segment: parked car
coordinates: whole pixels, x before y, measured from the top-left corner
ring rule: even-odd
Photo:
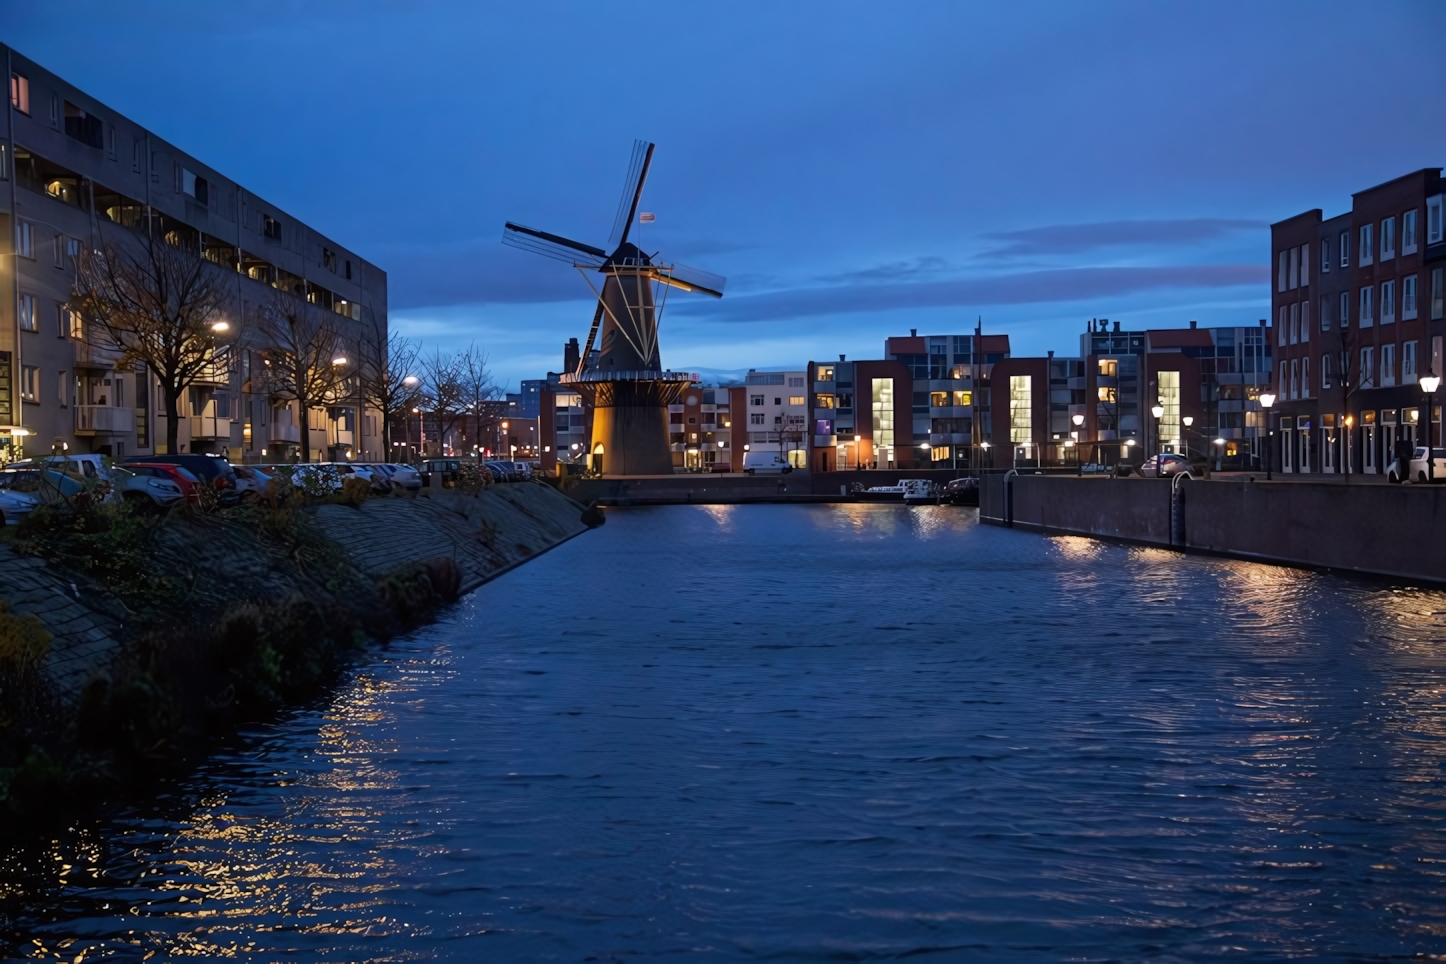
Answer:
[[[412,466],[400,464],[387,463],[375,465],[375,468],[386,474],[394,486],[414,492],[421,488],[422,482],[420,475]]]
[[[319,464],[330,466],[339,476],[343,484],[349,478],[359,478],[368,482],[372,491],[381,494],[389,493],[393,487],[387,475],[366,464],[341,462]]]
[[[110,474],[103,457],[98,455],[81,455],[77,456],[52,456],[16,461],[10,467],[17,470],[35,470],[40,483],[35,489],[42,501],[59,501],[60,497],[70,498],[87,491],[99,492],[102,498],[109,496],[111,491]]]
[[[495,461],[490,461],[485,463],[485,467],[493,473],[495,482],[507,482],[518,481],[518,477],[512,463]]]
[[[747,475],[764,474],[786,474],[792,471],[793,467],[781,453],[775,452],[758,452],[750,451],[744,454],[743,470]]]
[[[302,463],[278,467],[278,473],[298,486],[313,488],[318,491],[334,493],[340,491],[342,484],[342,476],[331,463]]]
[[[1208,478],[1209,472],[1208,461],[1202,456],[1187,456],[1176,453],[1161,453],[1145,460],[1138,470],[1140,475],[1146,478],[1166,478],[1182,474],[1186,474],[1194,478]]]
[[[233,465],[232,469],[236,476],[238,495],[244,501],[252,501],[264,495],[273,477],[265,468],[255,465]]]
[[[183,466],[164,464],[144,464],[129,463],[115,469],[116,488],[124,501],[138,507],[168,509],[184,500],[196,504],[199,500],[199,491],[203,484],[196,476]]]
[[[1433,464],[1429,471],[1429,479],[1425,446],[1417,446],[1410,463],[1409,475],[1412,480],[1418,483],[1437,482],[1446,482],[1446,448],[1432,448],[1432,460]]]
[[[955,505],[979,505],[978,479],[971,477],[953,479],[946,483],[941,494],[942,501]]]
[[[126,459],[123,466],[134,464],[166,464],[183,466],[202,482],[215,488],[219,494],[222,505],[234,505],[241,498],[236,474],[231,464],[223,457],[201,454],[179,454],[174,455],[136,456]]]
[[[12,490],[0,490],[0,525],[14,525],[19,523],[20,519],[30,512],[43,501],[38,493]]]

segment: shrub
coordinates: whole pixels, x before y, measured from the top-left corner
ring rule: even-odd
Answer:
[[[350,476],[343,481],[339,497],[339,501],[345,504],[356,506],[367,499],[371,494],[371,484],[369,480],[354,476]]]
[[[29,675],[42,664],[48,652],[53,637],[39,617],[32,613],[22,614],[13,613],[8,600],[0,600],[0,665],[18,677],[23,678]]]

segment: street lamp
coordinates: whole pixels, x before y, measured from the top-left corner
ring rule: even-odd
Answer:
[[[1268,439],[1266,455],[1267,481],[1272,479],[1273,448],[1273,430],[1270,425],[1269,413],[1276,400],[1276,394],[1269,392],[1259,394],[1259,404],[1264,412],[1267,425]]]
[[[861,471],[862,467],[860,449],[861,435],[856,433],[854,437],[855,447],[855,451],[856,471]]]
[[[1420,387],[1427,396],[1426,413],[1426,449],[1427,477],[1428,481],[1434,481],[1434,460],[1432,423],[1433,415],[1433,396],[1440,386],[1441,378],[1434,374],[1426,374],[1419,379]]]
[[[1160,421],[1165,411],[1164,406],[1158,402],[1151,408],[1151,412],[1156,421],[1155,423],[1156,431],[1156,449],[1157,455],[1162,449],[1162,441],[1160,435]]]
[[[1192,425],[1194,420],[1193,416],[1186,415],[1182,417],[1181,421],[1186,431],[1182,432],[1182,441],[1185,449],[1184,453],[1188,458],[1188,430]]]

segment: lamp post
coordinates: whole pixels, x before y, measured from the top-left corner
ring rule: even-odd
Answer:
[[[1185,431],[1182,431],[1182,443],[1184,447],[1184,454],[1188,459],[1188,430],[1192,425],[1194,420],[1193,416],[1185,415],[1181,420]]]
[[[1273,447],[1273,430],[1270,424],[1270,411],[1276,400],[1276,394],[1269,392],[1259,394],[1259,403],[1264,413],[1267,426],[1267,444],[1265,456],[1268,481],[1272,479]]]
[[[1426,374],[1419,379],[1420,387],[1426,395],[1426,457],[1428,482],[1434,482],[1434,461],[1432,419],[1433,415],[1433,396],[1440,386],[1440,377],[1434,374]]]
[[[1086,417],[1082,414],[1078,413],[1071,416],[1071,419],[1074,429],[1071,434],[1077,444],[1080,440],[1080,432]],[[1077,462],[1081,461],[1082,457],[1077,450],[1075,454]]]
[[[1222,437],[1218,437],[1213,440],[1213,443],[1216,447],[1217,456],[1216,457],[1216,471],[1221,471],[1223,464],[1223,453],[1226,440]]]
[[[1162,451],[1162,440],[1160,436],[1160,421],[1165,411],[1164,406],[1158,402],[1151,408],[1151,412],[1155,420],[1156,436],[1156,453],[1157,457]]]
[[[854,434],[856,470],[860,472],[862,468],[861,461],[861,434]]]

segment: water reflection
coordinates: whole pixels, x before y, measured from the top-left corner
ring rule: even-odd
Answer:
[[[13,954],[65,960],[183,956],[318,960],[484,959],[667,956],[881,957],[934,952],[973,959],[1198,958],[1233,949],[1257,958],[1404,955],[1441,951],[1446,907],[1442,778],[1445,596],[1317,574],[975,526],[967,509],[855,505],[650,508],[610,513],[609,524],[484,587],[441,624],[393,646],[326,703],[257,732],[158,804],[29,850],[0,855],[0,898]]]

